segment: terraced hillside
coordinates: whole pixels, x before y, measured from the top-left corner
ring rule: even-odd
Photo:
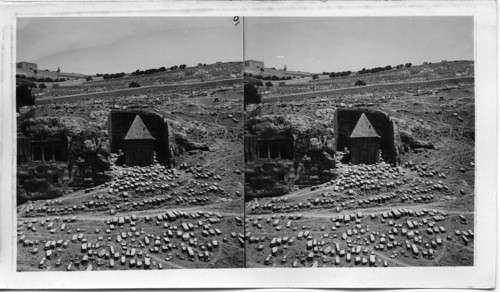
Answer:
[[[125,89],[129,88],[130,83],[134,81],[138,83],[142,87],[178,84],[195,83],[234,78],[242,74],[241,62],[231,62],[230,63],[212,64],[207,64],[206,66],[188,67],[181,69],[172,70],[168,69],[166,71],[147,75],[134,75],[129,74],[119,78],[103,80],[100,78],[91,81],[85,82],[80,85],[65,86],[63,82],[59,88],[48,88],[42,91],[39,99],[43,99],[64,96],[103,92]]]
[[[343,157],[350,155],[342,147],[336,148],[336,177],[323,184],[303,188],[299,186],[287,194],[275,197],[253,198],[246,203],[246,259],[248,267],[356,267],[419,266],[470,266],[474,264],[474,219],[475,129],[474,84],[472,78],[458,82],[451,80],[432,82],[433,78],[453,76],[459,64],[452,63],[451,67],[443,68],[433,65],[420,66],[418,70],[435,68],[428,76],[406,77],[385,79],[387,73],[374,73],[370,79],[377,83],[397,82],[402,84],[395,86],[377,85],[329,92],[319,95],[307,92],[310,88],[301,89],[301,93],[296,95],[280,92],[281,88],[272,88],[272,94],[283,94],[265,99],[263,104],[249,110],[246,117],[292,115],[321,124],[326,110],[335,111],[381,112],[388,115],[394,124],[398,163],[392,164],[382,161],[373,165],[354,165]],[[338,88],[343,85],[331,80],[330,85]],[[467,75],[474,75],[469,69]],[[339,129],[343,126],[339,120]]]
[[[243,156],[242,129],[243,85],[241,79],[233,78],[231,82],[169,88],[137,94],[91,95],[84,98],[67,98],[55,99],[50,102],[37,102],[35,106],[18,117],[18,129],[25,138],[45,142],[47,138],[61,137],[68,140],[67,161],[52,161],[45,151],[45,161],[35,160],[20,164],[18,176],[18,200],[26,200],[18,205],[17,270],[22,271],[64,271],[149,269],[186,268],[235,268],[244,266],[243,239]],[[129,167],[120,162],[120,154],[110,151],[112,129],[109,124],[110,111],[128,112],[157,117],[168,126],[169,149],[164,150],[172,155],[172,166],[166,165],[158,160],[151,166]],[[49,185],[47,192],[31,188],[32,185]],[[232,71],[228,68],[220,77],[232,75]]]
[[[357,80],[363,80],[367,85],[386,84],[403,83],[429,81],[460,77],[474,77],[474,63],[469,61],[454,61],[452,62],[427,64],[398,69],[394,68],[391,70],[374,73],[358,74],[356,71],[349,76],[323,79],[311,80],[305,84],[300,84],[280,86],[273,86],[268,89],[260,88],[264,92],[264,98],[285,95],[312,92],[325,91],[348,88],[354,87]]]

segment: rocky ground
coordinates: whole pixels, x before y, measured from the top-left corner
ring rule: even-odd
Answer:
[[[336,176],[327,183],[297,190],[279,197],[251,199],[244,204],[243,113],[243,83],[235,81],[174,89],[165,87],[136,94],[114,94],[102,99],[95,95],[80,100],[76,97],[47,100],[18,116],[18,128],[29,134],[53,135],[56,131],[69,136],[71,150],[101,156],[90,165],[82,165],[82,175],[87,167],[110,178],[108,182],[85,188],[70,188],[68,182],[76,170],[65,173],[66,163],[57,162],[57,183],[53,183],[59,197],[28,201],[18,205],[17,267],[18,271],[201,268],[271,267],[374,266],[443,266],[474,265],[474,84],[469,81],[442,81],[435,83],[359,88],[320,95],[300,95],[288,100],[265,98],[261,106],[247,108],[257,115],[297,115],[303,119],[328,120],[329,108],[366,108],[385,112],[393,119],[399,139],[400,166],[383,162],[372,166],[342,164],[342,151],[336,154]],[[110,164],[108,171],[99,164],[104,159],[114,161],[116,156],[108,151],[108,113],[114,109],[137,109],[154,112],[167,119],[175,166],[171,169],[158,164],[149,167],[131,168]],[[30,166],[43,176],[47,171],[36,164],[19,168],[28,177]],[[78,157],[70,157],[78,168]]]
[[[436,84],[419,87],[372,88],[318,98],[298,97],[289,102],[270,100],[254,110],[260,115],[280,115],[296,113],[316,120],[320,116],[318,111],[325,108],[368,108],[382,111],[390,115],[397,126],[396,130],[401,139],[400,155],[401,163],[398,167],[384,162],[372,166],[341,164],[342,152],[337,152],[337,177],[325,184],[302,189],[279,197],[254,199],[246,203],[247,214],[245,220],[246,261],[248,267],[341,267],[432,266],[469,266],[474,264],[474,86],[470,82],[457,85]]]
[[[30,117],[65,117],[94,125],[97,132],[107,135],[107,116],[111,109],[137,108],[158,113],[167,120],[175,154],[175,164],[172,169],[159,164],[146,167],[124,167],[111,163],[110,170],[105,173],[112,178],[107,183],[74,191],[63,185],[65,196],[47,200],[29,201],[18,206],[18,255],[17,262],[19,271],[69,270],[102,270],[192,268],[236,268],[244,266],[243,195],[243,136],[241,126],[243,122],[242,108],[243,100],[242,83],[235,82],[230,86],[206,88],[185,95],[178,92],[155,92],[148,95],[76,102],[56,102],[36,106],[31,112]],[[110,160],[115,161],[116,155],[111,153]]]

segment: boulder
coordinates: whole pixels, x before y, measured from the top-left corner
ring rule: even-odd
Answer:
[[[430,149],[434,149],[435,147],[432,142],[428,141],[420,140],[414,137],[413,133],[408,131],[403,130],[399,130],[399,132],[401,139],[402,143],[407,144],[411,149],[424,148]]]

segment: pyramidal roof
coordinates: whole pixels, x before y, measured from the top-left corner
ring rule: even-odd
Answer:
[[[380,138],[380,137],[376,132],[372,125],[364,113],[362,113],[362,114],[349,138],[372,138],[376,137]]]
[[[150,133],[145,125],[139,115],[136,115],[136,116],[125,137],[124,140],[145,140],[150,139],[154,140],[155,139]]]

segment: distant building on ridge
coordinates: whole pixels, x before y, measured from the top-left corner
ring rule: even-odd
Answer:
[[[246,67],[253,68],[257,69],[264,68],[264,62],[260,61],[252,60],[247,60],[244,62],[244,66]]]
[[[37,70],[37,65],[36,63],[22,62],[18,62],[16,65],[16,66],[18,69],[31,70]]]

